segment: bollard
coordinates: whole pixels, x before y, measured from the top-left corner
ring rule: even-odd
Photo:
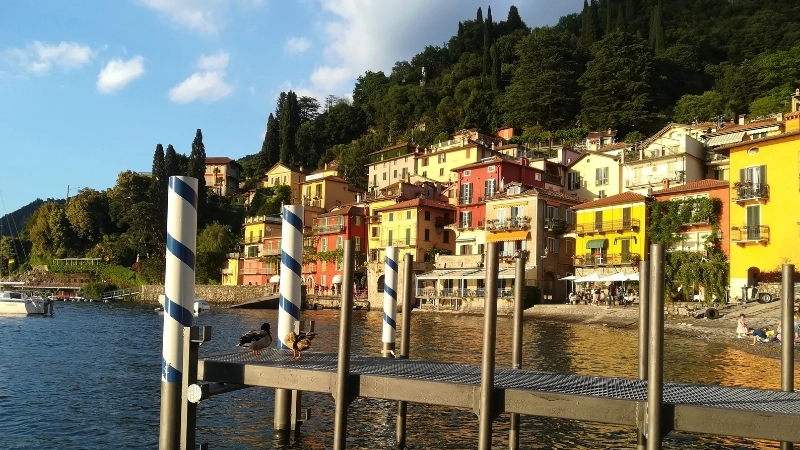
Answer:
[[[483,347],[482,351],[481,382],[479,420],[479,437],[478,450],[491,450],[493,413],[493,401],[495,362],[497,305],[497,282],[499,274],[499,255],[496,241],[488,244],[486,263],[486,272],[484,314]]]
[[[523,324],[524,302],[525,269],[526,255],[523,251],[516,256],[514,298],[514,306],[512,344],[512,368],[519,369],[522,367],[522,346]],[[509,444],[510,450],[515,450],[519,449],[519,437],[520,415],[512,413],[510,417]]]
[[[387,247],[385,250],[385,278],[384,291],[382,339],[383,345],[382,352],[382,356],[387,357],[393,357],[395,348],[396,336],[396,321],[398,282],[398,273],[399,251],[398,247]]]
[[[649,328],[647,400],[647,450],[660,450],[662,446],[662,437],[661,414],[663,406],[663,372],[664,290],[664,257],[663,244],[651,244],[650,253],[649,304]]]
[[[162,354],[160,430],[158,447],[162,450],[179,448],[181,423],[181,397],[183,374],[183,337],[184,327],[192,327],[192,306],[194,299],[195,258],[197,225],[197,179],[189,177],[173,176],[169,178],[165,284],[163,348]]]
[[[334,443],[333,448],[337,450],[345,450],[346,446],[347,416],[347,410],[349,402],[348,393],[348,384],[350,368],[351,333],[353,306],[354,245],[352,240],[345,240],[343,254],[343,270],[342,293],[340,313],[340,325],[335,403],[334,434]]]
[[[415,288],[413,280],[413,256],[405,253],[404,261],[403,300],[402,304],[401,325],[401,340],[398,358],[407,359],[409,354],[411,313],[415,296]],[[407,403],[404,401],[398,401],[398,406],[396,432],[396,442],[398,448],[404,448],[406,444],[406,425]]]
[[[303,229],[303,206],[289,205],[282,208],[282,234],[279,299],[278,336],[276,344],[277,348],[282,349],[290,348],[283,342],[287,334],[295,330],[295,323],[300,320],[301,298],[301,284]],[[285,389],[275,389],[274,429],[275,438],[283,443],[287,443],[289,434],[292,429],[292,391]]]
[[[639,263],[639,280],[640,284],[639,295],[639,339],[638,344],[639,356],[638,375],[640,380],[647,380],[648,364],[649,313],[649,276],[650,272],[649,261],[642,259]],[[646,421],[639,426],[637,433],[637,450],[645,450],[647,443],[645,433]]]
[[[794,299],[795,295],[794,280],[795,266],[792,264],[782,264],[782,290],[781,299],[782,303],[781,326],[781,332],[782,336],[781,345],[781,389],[786,392],[794,392]],[[781,450],[793,450],[793,443],[789,442],[781,442],[780,445]]]

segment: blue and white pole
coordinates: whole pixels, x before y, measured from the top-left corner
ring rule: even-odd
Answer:
[[[396,321],[398,282],[398,271],[399,251],[398,247],[387,247],[385,251],[385,272],[383,315],[383,340],[382,338],[383,346],[382,355],[385,357],[393,357],[394,353],[396,338]]]
[[[163,450],[180,448],[181,414],[181,400],[183,369],[183,339],[184,327],[192,327],[192,306],[194,299],[195,275],[195,258],[197,227],[197,200],[198,180],[192,177],[172,176],[169,180],[166,249],[166,258],[163,337],[161,401],[159,447]]]
[[[281,349],[289,348],[284,341],[288,333],[294,331],[295,325],[300,320],[301,300],[302,261],[303,241],[303,206],[293,205],[284,205],[282,211],[282,235],[279,300],[278,334],[277,347]],[[275,396],[274,431],[277,438],[284,440],[292,428],[291,423],[292,391],[285,389],[276,389]]]

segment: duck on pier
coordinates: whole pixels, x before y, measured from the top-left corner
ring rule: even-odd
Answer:
[[[260,350],[270,346],[272,342],[272,337],[270,331],[270,327],[269,323],[264,323],[259,330],[253,330],[246,333],[240,337],[238,346],[247,349],[252,350],[254,355],[260,355]]]
[[[311,333],[301,332],[299,335],[294,332],[289,332],[285,338],[285,343],[293,352],[292,360],[300,359],[302,351],[310,349],[310,342],[316,335],[316,333]]]

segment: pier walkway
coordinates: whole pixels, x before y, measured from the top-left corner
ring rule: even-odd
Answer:
[[[609,378],[505,368],[497,368],[495,372],[494,409],[492,417],[505,413],[540,416],[640,427],[646,424],[647,381],[631,379]],[[673,383],[663,383],[662,433],[675,431],[793,442],[800,442],[800,393],[770,390]],[[481,394],[481,367],[461,364],[351,355],[350,364],[348,403],[357,397],[393,400],[470,409],[478,413]],[[336,394],[338,358],[336,354],[306,351],[300,360],[293,361],[288,350],[266,349],[258,356],[245,352],[206,356],[198,360],[197,378],[202,381]]]

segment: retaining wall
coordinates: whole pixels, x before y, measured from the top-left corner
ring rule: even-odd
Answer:
[[[277,289],[271,286],[255,285],[232,286],[214,285],[195,285],[195,297],[206,299],[209,303],[216,304],[236,304],[248,301],[272,296],[278,293]],[[164,285],[144,285],[142,289],[141,297],[143,301],[157,303],[158,301],[158,296],[164,294]]]

